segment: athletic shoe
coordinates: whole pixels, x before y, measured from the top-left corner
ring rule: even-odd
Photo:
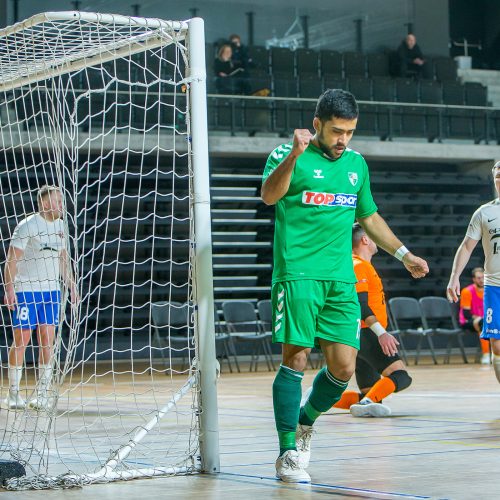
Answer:
[[[350,413],[355,417],[386,417],[391,415],[391,409],[387,406],[381,403],[376,403],[372,402],[369,398],[365,398],[358,403],[351,405],[350,409]]]
[[[17,410],[21,410],[25,409],[26,405],[26,403],[18,392],[9,391],[7,398],[6,398],[3,403],[6,408],[11,409]]]
[[[29,401],[28,406],[32,409],[39,411],[47,411],[51,408],[52,404],[52,399],[46,395],[38,393],[37,396]]]
[[[482,354],[482,355],[480,363],[483,365],[490,365],[491,362],[490,355],[489,353]]]
[[[298,424],[296,431],[296,443],[297,451],[299,455],[299,464],[301,468],[306,469],[309,465],[310,458],[311,452],[311,441],[312,437],[315,432],[312,426]]]
[[[284,482],[297,483],[310,483],[311,479],[309,475],[299,464],[299,453],[295,450],[286,450],[276,461],[276,477]]]

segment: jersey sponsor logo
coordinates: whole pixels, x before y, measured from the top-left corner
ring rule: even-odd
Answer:
[[[358,174],[355,172],[348,172],[348,178],[351,184],[354,186],[357,184],[358,180]]]
[[[338,206],[350,208],[356,208],[357,202],[357,195],[340,193],[327,193],[308,191],[303,191],[302,203],[307,205],[326,206]]]
[[[324,177],[322,174],[322,170],[314,170],[315,173],[314,178],[321,179],[325,178]]]

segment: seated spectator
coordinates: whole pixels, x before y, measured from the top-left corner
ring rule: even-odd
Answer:
[[[472,269],[472,279],[473,283],[462,290],[460,297],[460,309],[459,318],[461,326],[476,332],[480,334],[482,330],[484,313],[483,301],[484,287],[484,270],[480,267]],[[490,364],[490,344],[488,340],[480,339],[482,352],[481,364]]]
[[[245,78],[241,78],[240,74],[244,72],[244,68],[235,66],[232,60],[233,51],[231,45],[227,44],[223,44],[218,51],[218,55],[214,63],[214,71],[216,78],[216,87],[218,92],[222,94],[239,94],[246,93],[247,85],[245,85]]]
[[[236,69],[241,67],[241,68],[246,71],[253,66],[251,58],[249,57],[247,48],[241,42],[240,36],[236,34],[232,34],[229,38],[232,50],[232,57],[231,59]]]
[[[430,71],[420,48],[416,42],[416,38],[414,34],[408,34],[402,42],[397,50],[399,61],[400,76],[405,78],[409,77],[424,78],[430,78]]]

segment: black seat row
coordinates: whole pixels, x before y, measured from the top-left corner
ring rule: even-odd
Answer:
[[[268,49],[262,46],[249,46],[248,50],[252,70],[261,70],[268,74],[282,73],[291,76],[313,75],[318,76],[336,75],[341,77],[364,76],[374,77],[381,76],[398,76],[397,64],[394,52],[381,52],[365,54],[353,51],[341,52],[334,50],[317,50],[301,48],[293,51],[287,48],[275,47]],[[430,59],[430,77],[439,81],[453,81],[457,79],[457,68],[454,60],[447,57],[436,57]],[[207,44],[206,51],[207,65],[210,69],[217,52],[212,44]]]

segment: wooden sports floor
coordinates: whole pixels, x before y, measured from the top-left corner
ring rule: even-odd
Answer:
[[[133,481],[87,486],[82,489],[51,491],[8,492],[0,489],[0,500],[19,499],[120,499],[250,499],[392,499],[500,499],[500,389],[491,367],[474,364],[464,365],[453,359],[452,364],[436,366],[425,364],[410,368],[414,383],[407,391],[389,397],[385,402],[393,409],[393,416],[385,419],[355,419],[344,411],[332,411],[318,419],[309,471],[313,481],[311,485],[287,485],[274,478],[274,462],[277,456],[277,440],[274,429],[271,390],[274,374],[266,371],[257,373],[223,374],[219,386],[221,473],[216,475],[200,475]],[[310,384],[315,372],[309,369],[305,377],[305,388]]]

